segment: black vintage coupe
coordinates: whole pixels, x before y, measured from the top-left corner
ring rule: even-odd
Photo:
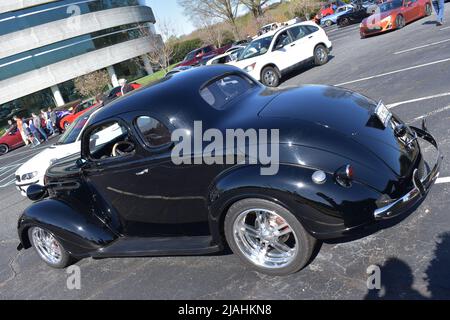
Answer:
[[[61,268],[80,258],[91,257],[95,258],[209,254],[230,247],[242,260],[261,272],[273,275],[286,275],[300,270],[310,259],[317,240],[345,237],[364,233],[366,228],[380,228],[383,220],[394,220],[408,214],[420,204],[437,178],[442,157],[436,150],[437,160],[429,166],[424,160],[418,140],[422,140],[438,149],[437,143],[425,128],[408,127],[382,104],[345,89],[328,86],[306,86],[269,90],[239,69],[223,65],[202,67],[164,79],[160,82],[119,99],[94,114],[82,137],[81,155],[60,160],[48,169],[45,186],[33,186],[28,189],[28,197],[36,202],[26,209],[18,221],[19,249],[34,247],[41,258],[52,267]],[[172,133],[179,129],[192,134],[195,121],[202,121],[203,130],[214,128],[224,133],[228,129],[279,129],[279,169],[277,174],[261,175],[261,165],[244,160],[234,164],[175,164],[171,152],[177,145],[172,142]],[[193,150],[188,158],[199,157]]]

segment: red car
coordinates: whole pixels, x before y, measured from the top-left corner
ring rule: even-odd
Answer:
[[[225,51],[232,47],[229,45],[216,49],[213,45],[209,45],[204,47],[194,50],[187,54],[185,58],[177,67],[184,66],[193,66],[200,65],[207,62],[209,60],[214,57],[225,53]]]
[[[3,155],[7,153],[11,150],[18,148],[24,145],[21,135],[16,125],[14,125],[9,129],[8,129],[4,135],[0,137],[0,155]]]
[[[97,106],[99,104],[96,104],[94,99],[90,99],[82,102],[75,107],[72,112],[61,119],[59,123],[59,127],[64,130],[68,128],[71,123],[73,122],[80,116],[89,110]]]
[[[363,20],[360,25],[360,34],[362,39],[369,35],[377,34],[391,30],[399,29],[403,28],[406,24],[421,18],[432,14],[432,6],[430,0],[392,0],[379,5],[379,11]]]

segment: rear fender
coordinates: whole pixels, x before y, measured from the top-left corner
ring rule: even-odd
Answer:
[[[211,230],[214,239],[220,239],[222,235],[223,223],[226,213],[233,203],[246,198],[259,198],[269,200],[283,206],[296,216],[308,232],[320,239],[320,234],[330,233],[334,230],[356,226],[373,221],[373,213],[376,208],[375,202],[380,194],[374,190],[358,183],[354,183],[350,188],[344,188],[336,183],[332,175],[327,174],[327,181],[321,185],[315,184],[312,180],[312,174],[317,170],[294,165],[281,164],[278,174],[273,176],[261,176],[259,166],[241,166],[230,170],[218,177],[212,187],[209,196],[209,206]]]

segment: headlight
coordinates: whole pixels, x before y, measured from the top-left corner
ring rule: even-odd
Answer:
[[[244,71],[249,72],[253,71],[255,68],[256,63],[254,63],[244,68]]]
[[[34,171],[36,172],[27,173],[22,175],[21,179],[22,181],[24,180],[28,180],[32,179],[38,175],[38,172]]]

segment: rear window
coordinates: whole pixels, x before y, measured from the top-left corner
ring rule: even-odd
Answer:
[[[249,79],[236,75],[230,75],[221,78],[209,84],[200,90],[200,95],[209,105],[218,110],[222,110],[226,109],[228,103],[247,92],[253,88],[255,84]]]

